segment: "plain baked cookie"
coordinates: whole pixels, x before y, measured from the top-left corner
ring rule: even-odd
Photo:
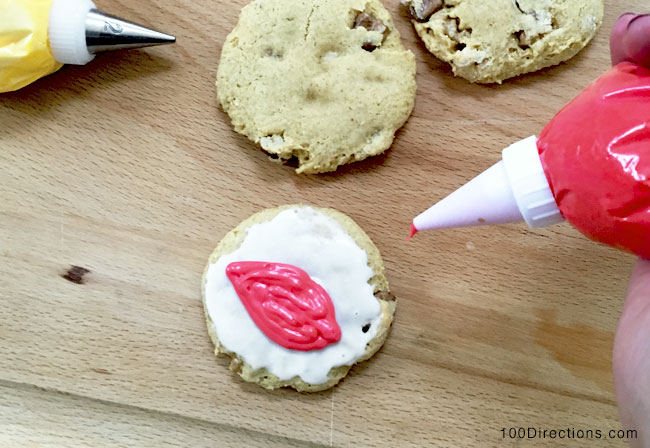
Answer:
[[[230,369],[247,381],[256,383],[265,388],[291,387],[300,391],[319,391],[332,387],[345,376],[353,364],[366,360],[379,350],[387,337],[395,310],[395,297],[390,293],[380,253],[368,236],[352,219],[335,210],[299,205],[288,205],[261,211],[248,218],[223,238],[210,257],[203,276],[202,293],[208,331],[215,347],[215,354],[225,354],[231,357]],[[284,348],[267,338],[248,315],[237,293],[224,274],[225,266],[239,261],[260,261],[292,264],[317,276],[319,282],[330,294],[342,332],[341,340],[322,349],[303,352]],[[357,273],[360,269],[363,274],[360,281]],[[250,260],[261,257],[265,260]]]
[[[382,153],[391,145],[395,133],[406,121],[414,105],[416,65],[414,55],[403,47],[398,33],[389,14],[378,0],[256,0],[243,8],[237,25],[227,38],[223,47],[216,82],[219,102],[231,118],[235,130],[257,143],[275,160],[298,164],[297,173],[321,173],[335,170],[338,166]]]
[[[415,29],[429,50],[437,57],[451,65],[455,75],[477,83],[500,83],[505,79],[561,63],[576,55],[594,36],[602,21],[603,15],[603,0],[402,0],[402,3],[409,5]]]

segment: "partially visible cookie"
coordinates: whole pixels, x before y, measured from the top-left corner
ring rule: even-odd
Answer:
[[[291,387],[299,391],[314,392],[332,387],[344,377],[352,365],[370,358],[382,345],[387,337],[395,309],[395,299],[389,290],[380,253],[365,232],[351,219],[338,211],[301,205],[288,205],[261,211],[248,218],[224,237],[210,257],[202,281],[203,300],[208,330],[215,347],[215,354],[226,354],[232,358],[230,368],[244,379],[268,389]],[[314,300],[314,291],[321,288],[325,291],[330,303]],[[282,273],[292,269],[284,283]],[[336,327],[340,330],[337,338],[332,336]],[[291,273],[303,272],[302,278]]]
[[[558,64],[571,58],[590,42],[602,22],[604,0],[402,0],[410,9],[415,29],[429,50],[437,57],[450,64],[455,75],[477,83],[499,83],[508,78]]]
[[[298,163],[297,173],[321,173],[335,170],[338,166],[382,153],[391,145],[395,133],[406,121],[413,107],[416,88],[414,55],[404,48],[390,15],[378,0],[256,0],[243,8],[237,25],[227,38],[223,47],[216,82],[219,102],[230,117],[235,130],[257,143],[276,161]]]

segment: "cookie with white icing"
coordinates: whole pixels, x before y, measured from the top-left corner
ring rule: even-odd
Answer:
[[[378,0],[256,0],[243,8],[236,27],[228,36],[223,46],[216,80],[218,100],[231,119],[234,129],[256,143],[274,160],[298,165],[297,173],[321,173],[335,170],[338,166],[382,153],[391,145],[396,131],[405,123],[414,105],[416,64],[414,55],[402,45],[399,34],[388,12]]]
[[[442,60],[450,64],[455,75],[477,83],[500,83],[505,79],[561,63],[575,56],[593,38],[603,19],[603,0],[401,0],[409,6],[415,28],[429,51]]]
[[[387,337],[395,309],[395,298],[389,291],[379,251],[362,229],[349,217],[333,209],[324,209],[301,205],[288,205],[261,211],[251,216],[224,237],[210,257],[202,281],[203,300],[209,334],[215,346],[215,354],[226,354],[232,358],[230,368],[245,380],[269,389],[291,387],[299,391],[319,391],[332,387],[342,379],[354,364],[368,359],[381,347]],[[277,282],[278,269],[291,271],[288,283]],[[316,289],[323,294],[327,303],[313,300]],[[262,291],[257,303],[247,295]],[[250,267],[263,270],[251,274]],[[307,318],[300,310],[307,311]]]

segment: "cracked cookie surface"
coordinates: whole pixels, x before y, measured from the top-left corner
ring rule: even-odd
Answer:
[[[322,0],[318,2],[307,0],[256,0],[243,8],[238,23],[224,43],[217,75],[217,94],[220,104],[230,117],[235,130],[257,143],[274,160],[296,165],[298,173],[318,173],[336,170],[338,166],[382,153],[391,145],[396,131],[405,123],[413,107],[416,88],[414,55],[404,48],[389,14],[378,0]]]
[[[481,0],[401,0],[409,6],[415,28],[430,52],[442,60],[450,64],[455,75],[477,83],[500,83],[505,79],[561,63],[576,55],[594,36],[602,21],[603,15],[603,0],[495,0],[488,2]]]

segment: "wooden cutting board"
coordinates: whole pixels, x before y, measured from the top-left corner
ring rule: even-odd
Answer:
[[[618,14],[648,6],[640,0],[608,1],[605,21],[593,44],[568,63],[495,86],[472,85],[453,76],[448,68],[424,50],[398,0],[387,2],[406,46],[416,54],[418,94],[413,114],[387,154],[345,167],[333,174],[298,176],[290,168],[270,163],[257,147],[232,131],[228,118],[216,105],[214,82],[221,46],[245,2],[168,0],[150,1],[99,0],[100,8],[177,35],[177,45],[102,55],[86,67],[69,67],[16,93],[0,95],[0,446],[132,446],[173,447],[400,446],[469,447],[508,446],[601,447],[624,446],[621,441],[539,440],[524,441],[508,438],[508,427],[617,430],[618,422],[610,365],[613,336],[633,258],[585,239],[566,224],[534,232],[521,225],[424,233],[405,243],[411,217],[498,160],[502,147],[538,132],[557,110],[608,67],[608,34]],[[200,296],[200,278],[209,253],[227,231],[261,208],[298,202],[336,208],[352,216],[374,240],[382,252],[398,308],[392,333],[381,353],[357,368],[334,390],[308,395],[286,390],[269,392],[243,382],[227,370],[227,359],[215,360],[205,327]],[[73,265],[89,270],[77,284],[63,277]]]

